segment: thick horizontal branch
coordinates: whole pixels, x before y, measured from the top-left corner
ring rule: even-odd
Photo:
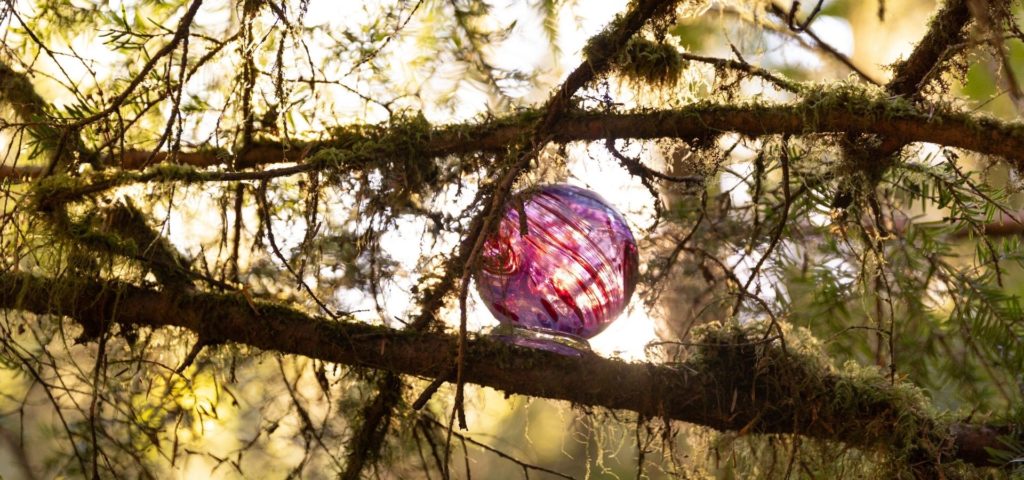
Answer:
[[[604,140],[610,138],[654,139],[658,138],[699,139],[730,132],[750,136],[782,134],[799,135],[828,134],[878,134],[900,143],[928,142],[1006,158],[1024,174],[1024,123],[1000,121],[983,115],[955,111],[942,105],[919,107],[899,98],[891,98],[850,86],[839,86],[808,93],[802,101],[790,104],[738,103],[700,103],[672,110],[654,110],[623,113],[576,112],[568,115],[553,127],[552,140],[559,142]],[[289,175],[328,168],[326,164],[302,163],[318,151],[331,148],[349,151],[365,145],[400,145],[425,157],[504,151],[527,134],[539,112],[527,111],[514,116],[478,123],[435,127],[417,131],[416,144],[410,145],[410,128],[366,127],[328,140],[287,146],[272,142],[259,143],[237,153],[218,150],[171,153],[128,150],[117,161],[109,162],[130,170],[170,162],[203,168],[229,164],[237,157],[236,167],[243,169],[293,161],[300,164],[277,172],[224,172],[212,176],[210,180],[240,180]],[[9,171],[2,176],[32,176],[33,172]],[[164,178],[160,175],[145,177],[146,181]]]
[[[934,106],[932,110],[922,110],[902,100],[882,97],[846,86],[809,94],[804,100],[791,104],[736,103],[732,104],[701,103],[673,110],[657,110],[627,113],[574,113],[557,122],[552,133],[556,142],[604,140],[608,137],[642,139],[666,138],[693,139],[730,132],[751,136],[778,134],[819,134],[862,133],[883,134],[906,143],[927,142],[1008,158],[1020,169],[1024,171],[1024,124],[1017,122],[1003,122],[981,115],[950,111]],[[434,130],[421,151],[426,156],[437,156],[502,151],[527,134],[534,111],[515,116],[477,124],[440,127]],[[334,146],[332,140],[285,148],[277,144],[263,144],[241,153],[238,166],[247,167],[272,163],[300,161],[311,152]],[[179,154],[178,162],[205,167],[225,163],[232,157],[224,152],[209,151]],[[122,160],[125,168],[137,168],[149,152],[127,152]],[[391,139],[385,134],[377,137],[375,142],[408,141],[400,138]],[[155,156],[157,163],[166,158],[166,153]]]
[[[969,424],[944,425],[931,418],[904,388],[884,381],[838,375],[799,355],[787,353],[773,344],[751,342],[725,329],[721,335],[707,337],[698,358],[681,365],[637,364],[590,355],[577,358],[513,347],[481,337],[468,341],[465,381],[515,394],[564,400],[577,404],[635,411],[645,416],[679,420],[718,429],[751,433],[793,433],[868,448],[889,448],[908,453],[910,461],[947,462],[957,459],[982,466],[991,461],[985,448],[998,448],[1005,429]],[[241,295],[188,292],[169,293],[121,283],[71,278],[50,279],[23,273],[0,274],[0,308],[71,317],[93,332],[113,323],[157,328],[178,327],[195,332],[205,342],[234,342],[269,351],[300,355],[337,363],[423,377],[449,374],[456,358],[457,338],[446,333],[401,331],[359,323],[338,322],[312,316],[275,304],[253,303]]]
[[[1024,173],[1024,123],[1000,121],[983,115],[956,111],[944,105],[916,106],[901,98],[892,98],[853,86],[846,85],[808,92],[802,101],[790,104],[744,103],[700,103],[672,110],[655,110],[621,113],[576,112],[568,115],[553,127],[552,140],[557,142],[594,141],[615,138],[647,139],[672,138],[685,140],[702,139],[729,132],[755,137],[765,135],[878,134],[900,143],[926,142],[1007,158],[1019,172]],[[285,162],[298,163],[291,167],[264,171],[205,172],[205,176],[176,171],[171,176],[156,172],[136,178],[127,175],[119,181],[179,181],[186,175],[190,181],[213,181],[261,179],[340,167],[356,168],[360,166],[306,161],[313,155],[326,149],[358,153],[355,163],[364,162],[372,155],[388,156],[390,149],[397,148],[400,154],[427,157],[504,151],[528,134],[539,112],[527,111],[514,116],[479,123],[434,127],[418,124],[412,132],[407,124],[397,127],[365,127],[340,134],[330,140],[285,146],[277,143],[260,143],[236,154],[220,150],[181,152],[174,156],[162,151],[151,157],[147,151],[127,151],[116,163],[129,170],[142,168],[146,159],[164,166],[168,161],[203,168],[230,163],[237,156],[236,168],[245,169]],[[118,181],[105,180],[104,184],[82,189],[85,195],[117,185]]]

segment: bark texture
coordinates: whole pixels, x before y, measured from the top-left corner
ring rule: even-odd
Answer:
[[[766,342],[751,341],[735,331],[708,336],[695,360],[676,365],[632,363],[590,355],[574,358],[536,350],[520,349],[482,337],[467,341],[464,381],[509,393],[563,400],[574,404],[634,411],[644,416],[684,421],[717,429],[750,433],[791,433],[841,442],[860,448],[891,448],[934,465],[960,460],[977,465],[991,465],[988,448],[1001,448],[1000,436],[1014,434],[1008,426],[940,422],[930,416],[902,386],[839,374]],[[276,304],[252,302],[241,295],[191,292],[171,293],[127,284],[68,277],[49,279],[25,273],[0,273],[0,308],[71,317],[88,330],[116,324],[155,328],[178,327],[194,332],[207,343],[232,342],[263,349],[400,374],[434,378],[450,372],[456,360],[458,337],[447,333],[402,331],[359,323],[338,322],[312,316]]]

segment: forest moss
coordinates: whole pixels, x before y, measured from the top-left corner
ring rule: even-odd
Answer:
[[[66,174],[56,174],[37,179],[31,190],[33,205],[38,208],[43,206],[48,200],[66,192],[82,186],[83,182],[80,177],[72,177]]]
[[[896,117],[916,116],[921,114],[918,108],[910,102],[902,98],[891,98],[881,89],[845,82],[832,83],[812,84],[806,87],[803,98],[797,105],[801,112],[806,124],[818,124],[821,112],[844,111],[856,116],[872,119],[888,119]]]
[[[420,113],[413,115],[398,115],[387,125],[364,125],[340,127],[332,131],[333,140],[323,149],[315,153],[311,161],[334,172],[336,182],[347,181],[351,177],[342,174],[356,169],[366,172],[375,171],[381,175],[381,188],[390,198],[387,203],[403,206],[409,202],[411,197],[433,189],[440,174],[438,163],[431,155],[426,155],[434,128]]]
[[[625,19],[620,13],[612,20],[604,30],[589,39],[583,49],[583,55],[586,60],[593,62],[594,60],[611,57],[620,44],[617,40],[616,33],[622,30],[622,25]]]
[[[146,170],[141,176],[152,176],[153,178],[165,181],[176,181],[185,184],[193,183],[203,180],[202,172],[196,168],[191,166],[167,163],[163,163]]]
[[[589,39],[583,50],[583,57],[593,65],[596,64],[601,67],[595,70],[601,70],[609,61],[613,63],[621,48],[631,42],[631,39],[636,38],[636,31],[629,24],[634,23],[634,28],[640,25],[635,25],[636,17],[619,14],[600,32]],[[659,38],[663,36],[666,29],[674,23],[674,16],[669,15],[675,11],[675,2],[669,2],[654,6],[653,10],[647,11],[645,23],[651,27]],[[635,13],[641,10],[638,4],[643,2],[632,1],[626,11]]]
[[[131,257],[139,254],[139,248],[134,241],[122,237],[115,233],[103,231],[100,227],[98,217],[90,214],[81,220],[68,222],[63,232],[70,240],[75,241],[92,249],[104,252],[113,252],[125,256]]]
[[[691,365],[697,371],[720,372],[724,382],[737,392],[752,392],[765,407],[757,414],[763,428],[773,431],[772,421],[788,426],[801,425],[808,431],[796,431],[812,436],[842,438],[850,445],[865,447],[888,445],[886,453],[896,459],[918,459],[925,455],[937,458],[942,448],[946,448],[948,434],[943,422],[932,413],[924,394],[917,386],[898,380],[894,381],[882,375],[877,368],[848,363],[839,368],[832,365],[820,344],[806,329],[793,327],[785,323],[778,324],[785,338],[785,347],[778,340],[770,340],[778,331],[767,321],[742,325],[712,323],[698,329],[694,336],[697,347]]]
[[[636,87],[651,85],[657,87],[670,87],[675,85],[680,81],[682,72],[686,67],[686,63],[681,57],[676,47],[663,42],[656,42],[640,37],[635,37],[629,41],[616,57],[614,61],[615,67],[619,73]]]
[[[818,124],[823,113],[828,112],[846,111],[856,118],[873,120],[894,119],[905,119],[918,121],[924,124],[935,124],[947,121],[962,124],[968,133],[978,133],[998,130],[1013,138],[1024,139],[1024,129],[1020,123],[1011,123],[1003,122],[984,114],[964,111],[950,103],[933,103],[923,107],[903,97],[894,97],[879,88],[844,82],[832,82],[809,85],[800,101],[793,104],[800,112],[805,124],[810,125]]]
[[[38,95],[30,81],[26,75],[15,71],[5,64],[0,63],[0,101],[19,109],[18,114],[23,115],[30,113],[31,106],[38,106],[45,105],[45,101]],[[33,117],[29,114],[25,121],[34,121],[39,119]]]
[[[346,163],[349,157],[346,152],[337,148],[330,147],[319,150],[309,158],[307,159],[307,163],[311,164],[314,168],[319,170],[326,169],[331,169],[338,168]]]

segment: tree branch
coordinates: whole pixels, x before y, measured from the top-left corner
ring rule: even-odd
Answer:
[[[811,38],[814,42],[815,46],[834,58],[844,65],[863,80],[874,85],[881,85],[875,80],[865,72],[854,64],[851,59],[831,45],[820,38],[814,31],[809,28],[809,24],[805,24],[803,28],[794,28],[793,21],[794,11],[786,12],[786,10],[775,1],[769,5],[768,10],[781,20],[788,23],[793,34],[799,38],[799,34],[805,34]],[[804,21],[809,23],[813,16]],[[794,7],[800,2],[796,2],[792,4]]]
[[[182,289],[191,287],[193,275],[189,268],[189,259],[181,253],[164,237],[146,223],[145,216],[127,200],[106,209],[106,225],[110,231],[121,237],[134,243],[135,252],[111,252],[116,254],[133,253],[137,255],[128,257],[138,259],[144,266],[148,267],[159,282],[167,288]]]
[[[797,103],[777,105],[760,103],[732,104],[701,103],[676,109],[620,113],[573,113],[564,117],[551,128],[550,137],[554,142],[602,141],[608,138],[652,139],[659,138],[696,139],[732,132],[752,136],[784,134],[797,135],[828,134],[877,134],[901,143],[926,142],[1007,158],[1018,172],[1024,173],[1024,122],[1008,122],[938,106],[927,111],[903,101],[886,98],[847,85],[808,93],[805,99]],[[167,164],[133,174],[86,176],[51,200],[68,201],[131,182],[176,181],[192,182],[258,180],[320,170],[353,170],[368,159],[363,154],[354,156],[348,164],[312,161],[303,162],[310,155],[325,149],[339,147],[334,140],[287,146],[276,143],[262,143],[240,155],[240,165],[252,167],[280,162],[302,162],[297,165],[270,170],[230,172],[214,171],[183,171]],[[536,111],[480,124],[466,124],[434,128],[415,148],[424,159],[475,152],[502,152],[529,132]],[[370,142],[380,145],[409,143],[402,129],[346,139],[344,149]],[[203,167],[222,163],[228,158],[222,151],[205,151],[179,154],[178,160]],[[156,161],[165,161],[171,157],[157,154]],[[135,156],[129,151],[124,158],[131,159]],[[150,152],[137,152],[141,156],[148,156]]]
[[[751,76],[758,77],[769,82],[778,88],[797,94],[801,92],[801,83],[787,79],[768,70],[751,64],[743,60],[735,60],[713,57],[699,55],[687,52],[679,52],[679,57],[685,60],[698,62],[712,65],[717,68],[724,69],[729,69],[744,73]]]
[[[782,134],[837,134],[849,132],[883,134],[906,143],[928,142],[1007,158],[1024,173],[1024,123],[1000,121],[986,116],[942,109],[940,105],[930,111],[858,91],[840,87],[821,91],[793,104],[774,105],[759,103],[714,104],[702,103],[671,110],[608,114],[590,112],[569,114],[553,126],[551,132],[554,142],[601,141],[609,137],[641,139],[676,138],[685,140],[730,132],[751,136]],[[426,158],[477,152],[501,152],[523,135],[530,125],[520,116],[477,125],[460,125],[438,128],[421,150]],[[286,148],[279,144],[263,144],[244,154],[240,162],[247,167],[285,161],[302,161],[304,152],[313,152],[332,145],[327,141]],[[225,161],[216,151],[181,154],[181,162],[201,166],[219,165]],[[126,158],[135,158],[130,151]],[[380,142],[393,141],[385,137]]]
[[[13,70],[9,65],[0,61],[0,105],[6,105],[10,107],[28,132],[45,151],[56,151],[60,141],[67,142],[68,138],[56,127],[51,123],[51,119],[47,112],[49,105],[36,91],[27,74]],[[13,165],[0,166],[0,178],[23,177],[28,175],[37,176],[45,172],[45,168],[34,166],[19,168]],[[82,150],[78,135],[71,135],[72,145],[61,153],[60,161],[67,163],[72,162],[72,153]],[[4,122],[0,122],[4,126],[17,126]]]
[[[970,19],[970,14],[965,0],[948,0],[931,21],[927,33],[916,46],[908,58],[894,65],[894,77],[886,86],[887,91],[895,95],[908,96],[917,96],[924,85],[922,83],[943,59],[943,55],[948,48],[958,42],[961,32]]]
[[[110,104],[102,110],[79,120],[72,124],[76,127],[84,126],[99,120],[114,112],[126,101],[131,94],[142,82],[160,59],[174,51],[187,36],[192,23],[202,3],[202,0],[193,0],[181,19],[172,39],[151,56],[123,91],[111,100]]]
[[[556,119],[560,117],[568,108],[573,95],[596,77],[608,71],[617,55],[630,39],[650,20],[665,14],[676,5],[678,0],[638,0],[623,17],[618,18],[602,32],[589,40],[584,52],[585,59],[566,79],[550,99],[545,108],[545,119],[538,126],[543,129],[552,127]]]
[[[390,424],[395,408],[401,399],[403,386],[401,379],[396,373],[386,372],[375,384],[377,393],[371,400],[367,401],[362,410],[363,423],[350,441],[350,451],[347,458],[348,462],[344,471],[339,478],[343,480],[358,480],[366,467],[374,462],[379,458]]]
[[[1018,435],[1008,427],[955,423],[948,426],[931,417],[904,385],[892,385],[884,378],[845,377],[799,355],[783,353],[777,345],[748,341],[742,333],[725,329],[706,338],[696,359],[677,365],[634,364],[593,355],[570,357],[537,350],[522,349],[482,337],[467,341],[464,381],[511,393],[569,401],[575,404],[634,411],[645,416],[679,420],[718,429],[754,433],[790,433],[845,443],[866,449],[889,448],[906,453],[911,461],[923,461],[934,465],[960,460],[977,465],[991,465],[987,448],[1003,449],[1000,435]],[[107,322],[151,328],[180,327],[205,338],[234,342],[267,350],[427,378],[454,366],[458,339],[446,333],[401,331],[359,323],[330,321],[272,303],[250,303],[240,295],[191,292],[169,293],[121,283],[70,277],[51,279],[25,273],[0,273],[0,308],[67,316],[89,328],[89,323]]]

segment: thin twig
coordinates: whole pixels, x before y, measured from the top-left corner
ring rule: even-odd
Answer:
[[[525,462],[502,451],[478,441],[466,435],[458,433],[452,434],[459,439],[474,445],[516,464],[523,468],[545,473],[559,477],[568,480],[574,480],[576,478],[547,468]],[[444,424],[438,421],[426,414],[420,414],[421,421],[441,429],[448,428]]]

